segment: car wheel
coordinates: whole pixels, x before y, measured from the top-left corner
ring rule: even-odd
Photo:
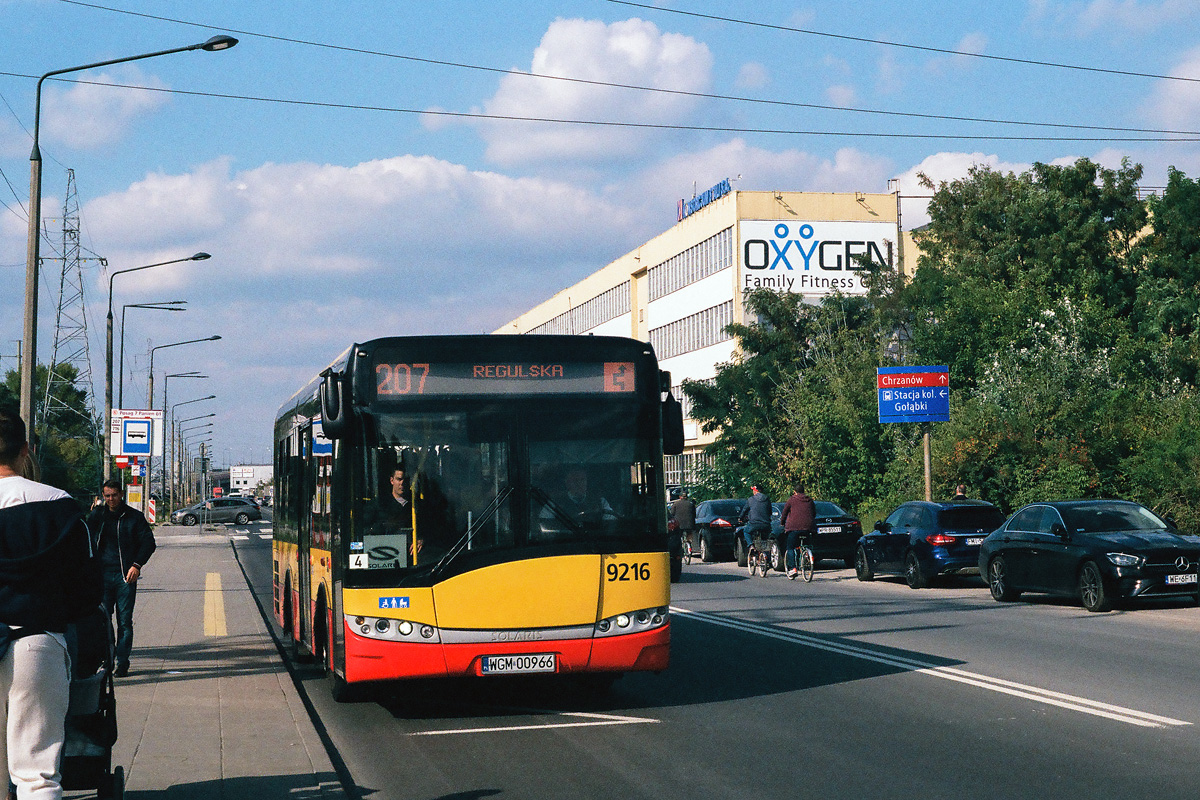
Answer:
[[[1021,593],[1010,585],[1006,562],[1002,556],[997,556],[989,563],[986,577],[991,594],[997,602],[1009,602],[1018,599]]]
[[[748,557],[743,540],[739,537],[735,537],[735,558],[739,567],[747,567],[748,563],[747,561]]]
[[[192,526],[197,524],[198,520],[196,516],[192,514],[185,514],[181,520],[183,525],[188,526]]]
[[[244,525],[248,524],[249,520],[249,516],[244,512],[238,514],[235,519],[235,523],[238,525]]]
[[[863,547],[859,547],[856,553],[853,563],[857,579],[863,582],[868,582],[874,580],[874,573],[871,567],[866,553]]]
[[[1112,598],[1106,593],[1101,572],[1095,562],[1088,561],[1081,568],[1079,578],[1079,593],[1083,607],[1090,612],[1105,612],[1112,609]]]
[[[700,556],[702,562],[710,563],[716,560],[712,550],[708,535],[706,534],[700,536]]]
[[[915,589],[921,589],[928,587],[928,579],[921,567],[919,560],[914,551],[909,551],[905,560],[905,579],[910,588]]]
[[[771,542],[770,555],[770,562],[773,569],[780,572],[786,572],[786,557],[783,549],[777,540]]]

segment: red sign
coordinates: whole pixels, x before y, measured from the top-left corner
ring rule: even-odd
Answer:
[[[949,387],[949,376],[947,372],[933,372],[917,373],[896,373],[888,374],[880,373],[877,377],[877,389],[888,389],[918,387]]]
[[[213,488],[213,493],[215,497],[220,497],[223,491],[222,487],[217,486]]]
[[[116,456],[114,459],[116,467],[119,469],[124,469],[128,467],[130,462],[130,458],[126,456]]]

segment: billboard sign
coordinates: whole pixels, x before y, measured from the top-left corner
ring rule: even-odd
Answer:
[[[867,290],[861,279],[863,268],[857,257],[864,256],[891,269],[895,269],[897,256],[895,244],[899,234],[897,224],[888,222],[805,221],[793,220],[743,220],[739,227],[739,280],[742,291],[762,289],[819,297],[839,292],[848,295],[863,295]]]
[[[878,414],[880,423],[949,421],[949,401],[950,391],[948,366],[895,367],[879,368],[877,372]]]

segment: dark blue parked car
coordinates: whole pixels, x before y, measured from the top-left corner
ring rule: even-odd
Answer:
[[[925,588],[934,577],[945,574],[978,574],[980,546],[987,535],[1005,523],[1005,516],[997,507],[982,501],[967,500],[944,503],[917,501],[903,504],[890,514],[885,521],[876,523],[874,531],[861,537],[855,556],[855,570],[859,581],[871,581],[877,573],[903,574],[910,588]]]

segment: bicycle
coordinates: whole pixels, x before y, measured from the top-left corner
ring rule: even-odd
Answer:
[[[770,554],[768,550],[752,545],[747,556],[747,567],[751,576],[761,573],[762,577],[767,577],[770,567]]]
[[[815,565],[815,557],[805,538],[801,538],[797,547],[792,549],[797,551],[792,563],[798,564],[797,572],[787,571],[788,578],[793,581],[799,575],[806,583],[813,580]]]
[[[693,555],[693,550],[690,538],[686,535],[681,535],[682,547],[682,555],[683,563],[689,565],[692,563]]]

